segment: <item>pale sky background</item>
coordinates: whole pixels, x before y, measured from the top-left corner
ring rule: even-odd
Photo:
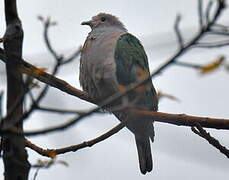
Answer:
[[[70,0],[66,1],[60,0],[41,0],[37,1],[25,0],[18,0],[18,10],[23,23],[25,35],[24,44],[24,58],[30,62],[40,67],[45,67],[51,70],[53,60],[44,45],[42,34],[43,27],[37,19],[37,15],[48,16],[58,22],[58,26],[51,28],[50,37],[53,45],[59,52],[67,55],[82,44],[90,29],[80,25],[81,22],[100,12],[110,13],[118,16],[130,32],[139,37],[146,49],[149,59],[151,71],[155,69],[175,53],[177,46],[173,28],[174,21],[177,13],[182,13],[181,29],[187,40],[197,31],[197,0],[166,0],[154,1],[150,0],[134,1],[109,0],[91,1],[87,0],[81,1]],[[191,132],[190,128],[170,125],[155,122],[156,139],[152,147],[154,159],[154,170],[145,176],[141,175],[139,169],[136,149],[133,136],[128,130],[124,129],[107,140],[89,148],[59,156],[58,159],[66,161],[69,165],[67,168],[59,164],[47,170],[41,170],[38,175],[37,180],[52,179],[58,180],[69,179],[80,179],[87,180],[91,179],[108,180],[124,179],[143,180],[155,179],[159,180],[170,179],[182,180],[187,179],[227,179],[229,175],[229,160],[221,154],[204,140]],[[229,74],[222,68],[216,72],[203,77],[197,72],[192,69],[174,66],[169,68],[161,75],[154,79],[155,88],[173,95],[180,99],[180,103],[164,99],[160,103],[159,108],[161,112],[182,113],[204,116],[223,118],[229,118],[229,103],[228,98],[229,87],[228,82]],[[79,143],[95,137],[111,128],[119,122],[111,115],[94,115],[82,121],[74,127],[62,132],[29,138],[33,142],[45,148],[57,148]],[[51,88],[47,98],[42,104],[53,107],[85,110],[92,106],[90,104]],[[31,130],[49,126],[67,121],[70,116],[52,115],[45,113],[36,113],[25,123],[25,130]],[[206,63],[222,55],[228,56],[228,47],[215,50],[192,50],[179,60],[197,63]],[[64,66],[58,76],[79,88],[78,75],[79,62],[77,58],[71,65]],[[229,147],[229,136],[227,131],[209,130],[211,134],[218,138],[224,145]],[[3,4],[3,0],[0,4],[0,36],[4,34],[5,29]],[[0,90],[4,90],[5,83],[4,64],[0,62]],[[30,156],[30,162],[35,163],[37,159],[45,159],[28,149]],[[221,21],[229,26],[228,10]],[[3,179],[3,167],[0,163],[0,179]],[[31,169],[30,180],[34,175],[35,171]]]

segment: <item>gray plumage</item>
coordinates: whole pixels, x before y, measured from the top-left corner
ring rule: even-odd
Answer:
[[[101,103],[106,98],[120,91],[129,85],[139,81],[143,78],[149,76],[148,60],[143,47],[138,39],[132,35],[128,33],[124,26],[116,17],[109,14],[101,13],[91,19],[93,20],[81,23],[84,25],[89,25],[92,29],[87,38],[83,47],[80,62],[80,83],[83,88],[89,95],[92,98]],[[138,152],[140,168],[143,174],[152,170],[152,158],[150,146],[150,138],[153,142],[154,136],[154,130],[152,120],[148,119],[144,119],[140,116],[136,116],[136,114],[132,114],[126,109],[121,109],[112,112],[122,123],[123,121],[129,130],[134,133]],[[112,110],[112,106],[116,107],[122,104],[122,101],[128,99],[129,102],[134,102],[134,108],[157,111],[158,102],[156,92],[150,79],[144,85],[129,93],[121,100],[116,101],[106,108]]]

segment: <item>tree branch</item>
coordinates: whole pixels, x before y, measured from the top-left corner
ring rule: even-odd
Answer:
[[[91,147],[96,144],[102,141],[103,141],[113,135],[120,131],[125,125],[121,123],[119,124],[107,132],[96,138],[76,145],[69,146],[69,147],[54,149],[44,149],[40,147],[39,147],[31,142],[27,140],[27,142],[26,146],[35,151],[41,155],[43,156],[50,157],[57,155],[62,154],[69,152],[74,152],[80,149],[82,149],[86,147]]]
[[[191,128],[193,132],[203,138],[209,142],[209,144],[210,144],[217,149],[228,158],[229,158],[229,150],[225,147],[221,145],[219,141],[210,135],[210,133],[209,133],[205,130],[202,128],[200,124],[196,124],[196,126]]]
[[[16,0],[5,0],[5,7],[6,25],[7,25],[5,34],[3,40],[4,51],[4,55],[6,63],[7,85],[7,108],[8,118],[3,120],[2,124],[4,129],[4,125],[11,125],[16,128],[17,128],[19,132],[23,133],[23,123],[16,123],[19,117],[23,116],[23,98],[21,99],[24,93],[24,88],[22,79],[22,75],[19,71],[19,69],[21,62],[22,53],[23,33],[21,22],[18,16],[17,11]],[[27,159],[28,155],[25,149],[25,141],[24,136],[20,136],[10,135],[5,134],[2,141],[3,159],[5,171],[4,175],[6,180],[28,180],[28,174],[30,169],[30,165]],[[10,112],[12,107],[19,98],[20,100],[18,105],[13,112]]]
[[[199,25],[200,29],[202,29],[204,24],[203,17],[203,1],[202,0],[198,0],[198,11],[199,21]]]
[[[149,111],[136,109],[132,109],[131,111],[137,115],[145,116],[151,118],[156,122],[159,122],[172,124],[180,126],[195,126],[196,123],[199,123],[202,127],[209,128],[229,130],[229,119],[224,119],[214,118],[204,117],[194,116],[182,114],[172,114],[160,112]]]
[[[127,109],[132,112],[131,113],[137,115],[135,116],[147,117],[147,119],[151,119],[152,121],[170,124],[180,126],[185,126],[190,127],[195,126],[196,123],[199,123],[202,127],[218,129],[229,130],[229,119],[203,117],[187,115],[183,114],[174,114],[159,112],[143,110],[131,108]],[[13,134],[31,136],[39,135],[43,135],[49,133],[63,130],[73,126],[84,118],[99,110],[99,107],[97,108],[87,112],[84,114],[74,118],[65,123],[51,127],[40,129],[42,130],[25,131],[24,133],[20,132],[17,128],[3,129],[0,130],[0,134]]]
[[[229,129],[229,119],[220,119],[204,117],[190,116],[183,114],[171,114],[159,112],[141,110],[137,109],[130,109],[131,113],[142,117],[144,116],[149,118],[155,121],[155,122],[159,122],[172,124],[180,126],[188,126],[192,127],[197,125],[198,124],[204,127],[210,128],[223,129]],[[64,153],[73,151],[73,152],[86,147],[91,147],[91,146],[108,138],[112,135],[116,133],[120,130],[126,126],[122,123],[121,123],[106,133],[94,139],[80,144],[67,147],[58,149],[43,149],[28,141],[27,146],[43,156],[52,157],[54,152],[54,155],[62,154]],[[214,143],[220,150],[225,151],[225,148],[219,148],[219,145],[214,141],[210,141],[208,137],[207,140]]]
[[[176,34],[178,42],[178,44],[181,50],[184,46],[184,42],[182,37],[181,32],[179,28],[179,24],[181,20],[181,15],[178,14],[175,21],[174,27]]]

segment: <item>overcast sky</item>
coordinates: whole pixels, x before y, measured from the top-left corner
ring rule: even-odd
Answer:
[[[52,59],[45,47],[42,37],[42,25],[37,19],[37,15],[48,16],[58,22],[58,26],[51,28],[50,37],[55,48],[61,53],[67,53],[72,51],[82,44],[90,29],[79,24],[83,21],[88,20],[94,15],[100,12],[110,13],[119,17],[129,31],[141,39],[146,48],[150,63],[151,70],[156,69],[158,65],[174,54],[177,47],[173,30],[174,21],[177,13],[182,13],[181,28],[187,40],[197,29],[197,1],[193,0],[162,0],[158,1],[146,0],[129,2],[118,0],[114,1],[110,0],[91,1],[87,0],[81,1],[70,0],[66,1],[60,0],[41,0],[37,1],[25,0],[18,0],[18,9],[25,30],[24,51],[24,57],[40,67],[51,69]],[[203,140],[191,132],[190,128],[178,127],[170,125],[155,123],[156,139],[152,147],[154,159],[154,170],[145,176],[141,175],[139,169],[136,149],[133,136],[129,131],[125,129],[103,142],[98,144],[91,148],[84,149],[77,152],[59,156],[58,159],[66,161],[69,165],[68,169],[61,165],[57,165],[47,170],[40,170],[37,179],[53,179],[57,180],[70,179],[97,179],[101,180],[132,179],[136,180],[143,179],[154,179],[161,180],[170,178],[179,180],[188,179],[228,179],[229,160]],[[160,76],[153,80],[156,88],[179,98],[180,102],[176,102],[163,99],[160,103],[159,109],[164,112],[181,113],[204,116],[228,118],[229,114],[228,108],[229,104],[228,98],[229,86],[227,82],[229,75],[223,68],[207,76],[201,77],[195,70],[179,67],[172,67]],[[116,125],[118,121],[111,115],[95,115],[84,120],[72,128],[64,132],[54,133],[50,135],[31,138],[32,141],[45,148],[57,148],[79,143],[97,136]],[[47,106],[74,109],[87,109],[93,105],[67,95],[55,89],[51,89],[47,99],[42,103]],[[25,129],[30,130],[45,127],[67,121],[69,117],[36,113],[26,122]],[[206,63],[221,55],[227,56],[228,49],[201,50],[191,51],[179,60],[197,63]],[[76,59],[72,64],[64,67],[58,76],[79,88],[78,75],[78,62]],[[229,147],[229,136],[226,131],[210,130],[224,145]],[[0,34],[3,35],[5,28],[4,20],[3,1],[0,5]],[[4,65],[0,61],[0,89],[4,89],[5,79],[3,71]],[[31,163],[35,163],[38,158],[44,158],[29,150]],[[229,24],[228,13],[222,19],[223,23]],[[3,168],[0,168],[0,179],[3,179]],[[32,179],[35,171],[32,169],[30,179]]]

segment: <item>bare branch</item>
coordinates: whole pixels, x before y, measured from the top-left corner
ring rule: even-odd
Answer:
[[[184,67],[188,67],[196,69],[199,69],[203,66],[196,64],[190,63],[177,61],[176,63],[175,61],[175,65],[178,65]]]
[[[62,59],[63,58],[62,55],[58,55],[52,46],[50,40],[49,41],[48,31],[50,26],[56,25],[56,23],[51,22],[51,20],[49,16],[46,20],[40,16],[37,18],[42,21],[40,22],[42,22],[44,26],[44,30],[43,34],[45,42],[45,43],[50,53],[53,55],[54,59],[56,59],[60,64],[60,62]]]
[[[64,65],[69,63],[73,61],[75,58],[79,57],[79,56],[81,52],[82,47],[80,46],[72,55],[67,58],[64,58],[64,60],[62,60],[61,64]]]
[[[35,164],[30,167],[35,168],[36,168],[36,171],[34,175],[33,180],[35,180],[38,174],[39,170],[44,169],[48,169],[54,165],[57,164],[61,164],[67,167],[69,165],[64,161],[54,159],[48,160],[41,160],[39,159],[36,164]]]
[[[51,21],[50,18],[47,18],[47,20],[45,20],[41,17],[38,18],[43,22],[44,26],[44,38],[46,45],[48,49],[55,59],[55,63],[56,62],[53,70],[51,74],[53,76],[55,76],[57,73],[59,69],[59,67],[70,62],[75,58],[79,56],[81,49],[82,48],[80,48],[69,57],[71,58],[65,59],[61,54],[61,56],[57,54],[57,53],[51,45],[48,34],[49,27],[53,25],[56,25],[56,23]],[[33,103],[28,111],[24,113],[20,120],[21,121],[29,117],[29,116],[35,109],[35,107],[39,107],[38,106],[41,101],[45,96],[47,93],[49,88],[49,84],[46,84],[43,90],[41,91],[36,100],[33,101]]]
[[[191,128],[193,132],[203,138],[209,142],[209,144],[210,144],[217,149],[228,158],[229,158],[229,150],[225,147],[221,145],[219,141],[210,135],[210,133],[209,133],[202,128],[200,124],[196,124],[196,126]]]
[[[210,25],[211,28],[213,24],[214,25],[222,13],[223,11],[221,10],[225,10],[226,4],[225,0],[217,0],[217,8],[216,6],[215,14],[213,16],[212,21],[211,19],[209,23]],[[211,10],[211,5],[209,5],[209,10],[210,8]],[[210,0],[209,4],[212,2]]]
[[[175,21],[174,27],[176,34],[178,42],[180,48],[181,50],[184,46],[184,42],[182,37],[181,32],[179,28],[179,24],[181,20],[181,15],[178,14]]]
[[[70,146],[68,147],[56,149],[44,149],[42,148],[37,146],[29,141],[27,141],[27,147],[28,147],[43,156],[50,157],[50,152],[56,154],[56,155],[61,154],[63,154],[69,152],[74,152],[80,149],[82,149],[86,147],[91,147],[96,144],[102,141],[103,141],[113,135],[120,131],[125,125],[121,123],[120,124],[110,130],[102,135],[96,138],[79,144]]]
[[[229,32],[225,32],[212,30],[208,32],[208,34],[213,35],[218,35],[225,36],[229,36]]]
[[[151,118],[156,122],[159,122],[172,124],[180,126],[195,126],[196,123],[199,123],[202,127],[220,129],[229,129],[229,120],[227,119],[222,119],[205,117],[201,117],[188,115],[182,114],[172,114],[160,112],[149,111],[136,109],[132,109],[131,112],[137,114],[135,115],[139,115]]]
[[[196,48],[217,48],[224,47],[229,45],[229,40],[224,40],[226,41],[212,42],[205,42],[197,43],[193,46]]]
[[[207,5],[205,17],[206,18],[206,22],[209,23],[210,21],[210,12],[212,8],[213,2],[212,0],[210,1],[209,1],[208,5]]]
[[[173,101],[180,102],[180,100],[176,97],[174,95],[165,93],[161,91],[158,91],[157,94],[159,102],[162,98],[166,98],[169,99]]]
[[[219,24],[215,23],[213,27],[214,29],[214,27],[222,29],[224,32],[228,32],[229,31],[229,27],[222,24]]]
[[[75,114],[82,115],[87,113],[83,111],[70,110],[67,110],[55,108],[45,107],[39,106],[35,108],[38,110],[49,112],[55,113],[66,114]]]
[[[211,28],[217,21],[222,12],[225,8],[225,1],[223,0],[217,0],[217,6],[213,17],[212,20],[207,23],[204,28],[203,28],[189,41],[185,44],[183,48],[178,50],[172,57],[160,66],[156,70],[151,73],[151,77],[154,77],[159,74],[165,69],[171,65],[180,57],[189,49],[194,47],[196,43],[198,43],[199,40],[203,38],[203,37]]]
[[[43,23],[44,27],[44,31],[43,33],[44,39],[46,46],[51,54],[52,54],[54,58],[57,62],[58,63],[62,65],[65,64],[69,63],[77,57],[79,56],[81,49],[81,47],[74,52],[69,58],[64,58],[64,56],[62,55],[58,55],[58,54],[54,49],[51,44],[48,33],[49,32],[49,28],[52,26],[58,24],[55,22],[51,21],[51,18],[49,17],[46,19],[45,19],[41,16],[39,16],[38,19]]]
[[[180,65],[178,66],[186,67],[190,68],[197,69],[202,75],[205,74],[212,72],[216,70],[221,66],[226,66],[224,67],[228,66],[224,63],[226,58],[224,58],[226,57],[222,55],[218,57],[212,61],[209,62],[205,64],[200,65],[198,64],[189,63],[185,62],[176,62],[175,65]]]
[[[200,29],[204,28],[203,27],[204,22],[203,21],[203,1],[202,0],[198,0],[198,10],[199,24]]]
[[[220,129],[228,130],[229,128],[229,119],[212,118],[187,115],[183,114],[174,114],[159,112],[143,110],[132,108],[128,110],[133,114],[139,115],[142,117],[147,117],[148,119],[152,119],[152,121],[171,124],[181,126],[187,126],[191,127],[198,123],[203,127],[209,128]],[[19,131],[15,128],[7,129],[2,129],[0,130],[0,134],[13,134],[31,136],[40,135],[44,135],[44,134],[63,130],[72,126],[77,123],[84,118],[99,110],[99,108],[97,108],[87,112],[87,113],[77,117],[73,118],[67,122],[59,125],[47,128],[44,128],[40,130],[28,131],[26,131],[23,133]]]

